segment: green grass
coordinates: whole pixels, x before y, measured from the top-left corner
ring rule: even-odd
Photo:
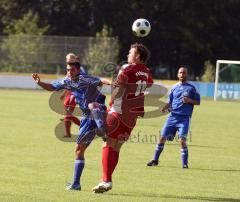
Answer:
[[[75,142],[64,142],[57,139],[54,134],[55,127],[59,122],[60,115],[52,111],[48,105],[50,93],[42,91],[6,90],[0,90],[0,112],[1,116],[0,127],[0,201],[101,201],[240,201],[240,138],[239,134],[240,128],[240,102],[215,102],[208,100],[203,100],[201,106],[195,108],[191,126],[192,134],[192,142],[188,141],[189,149],[190,170],[181,169],[180,150],[179,143],[175,141],[167,144],[161,158],[161,164],[157,167],[146,167],[146,162],[152,158],[155,145],[154,140],[167,117],[139,120],[137,125],[132,134],[132,138],[123,146],[120,157],[120,161],[113,177],[114,189],[102,195],[95,195],[91,193],[91,188],[99,182],[101,175],[101,141],[97,138],[86,151],[86,166],[82,178],[82,192],[71,192],[65,191],[65,182],[71,181],[73,173],[74,148]],[[78,128],[74,127],[75,133]]]

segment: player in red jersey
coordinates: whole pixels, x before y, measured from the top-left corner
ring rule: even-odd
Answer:
[[[137,118],[144,116],[144,91],[153,84],[152,76],[149,69],[145,65],[148,59],[150,54],[148,50],[144,45],[136,43],[131,46],[128,56],[128,64],[123,66],[120,71],[117,79],[114,84],[113,89],[111,96],[111,106],[106,119],[106,123],[107,133],[106,140],[103,144],[102,151],[102,167],[103,171],[102,180],[97,186],[93,188],[93,193],[102,193],[112,189],[112,175],[115,168],[118,162],[120,149],[124,142],[128,139],[130,135],[132,130],[136,124]]]

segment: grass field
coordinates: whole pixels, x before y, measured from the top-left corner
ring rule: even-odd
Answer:
[[[99,182],[101,175],[101,141],[97,138],[91,145],[86,153],[86,166],[81,180],[82,192],[65,191],[65,183],[72,180],[74,153],[73,155],[74,142],[63,142],[55,137],[54,130],[61,117],[49,108],[48,103],[50,93],[44,91],[0,90],[0,112],[1,116],[0,127],[0,201],[132,201],[240,201],[240,138],[239,134],[240,128],[240,102],[215,102],[203,99],[201,106],[195,108],[191,129],[192,133],[192,140],[189,144],[189,163],[190,169],[181,169],[180,150],[178,142],[167,143],[159,167],[146,167],[146,162],[152,158],[155,145],[154,141],[166,117],[140,120],[133,132],[131,140],[123,146],[118,167],[113,177],[113,189],[105,194],[97,195],[91,193],[91,188]]]

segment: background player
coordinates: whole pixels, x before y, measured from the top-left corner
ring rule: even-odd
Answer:
[[[106,123],[107,133],[107,137],[106,141],[103,145],[102,152],[102,170],[103,168],[102,181],[97,186],[93,188],[93,193],[102,193],[111,189],[112,189],[112,175],[116,166],[118,162],[120,149],[123,143],[128,139],[130,135],[132,130],[136,124],[137,119],[139,116],[144,117],[144,92],[146,88],[151,86],[153,82],[151,74],[149,69],[145,65],[148,59],[150,54],[148,50],[144,45],[135,43],[131,47],[128,56],[128,66],[122,69],[116,80],[111,96],[112,105],[107,115]]]
[[[64,119],[65,133],[64,137],[71,137],[71,125],[73,121],[76,125],[80,126],[80,121],[77,117],[73,116],[73,113],[76,105],[76,101],[75,97],[71,91],[66,89],[60,97],[61,100],[64,100],[64,106],[65,114]],[[66,56],[66,64],[70,64],[79,63],[80,67],[79,75],[80,74],[84,74],[86,73],[80,62],[80,58],[76,55],[73,53],[68,53]],[[69,76],[68,74],[67,72],[67,76]]]
[[[167,104],[162,108],[162,113],[169,109],[172,110],[166,121],[163,127],[162,131],[161,136],[155,150],[154,157],[146,166],[154,166],[158,165],[159,161],[159,157],[164,148],[164,143],[165,145],[166,140],[173,140],[177,131],[178,131],[178,135],[180,139],[181,148],[182,166],[184,168],[188,168],[188,150],[186,140],[189,128],[190,123],[190,119],[193,111],[194,105],[200,105],[200,96],[195,87],[187,82],[187,78],[188,72],[185,67],[180,67],[178,71],[178,75],[179,83],[173,86],[169,95],[169,100]]]

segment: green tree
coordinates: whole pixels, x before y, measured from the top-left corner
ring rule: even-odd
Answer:
[[[94,75],[104,76],[108,75],[109,72],[105,72],[104,69],[105,66],[110,63],[117,63],[119,51],[119,45],[118,38],[114,37],[111,37],[112,33],[112,29],[105,25],[104,25],[101,31],[97,33],[95,38],[90,39],[88,51],[85,54],[84,61],[87,65],[89,68],[90,73]]]
[[[201,81],[206,82],[213,82],[215,77],[215,67],[208,59],[206,62],[205,60],[204,67],[204,73],[201,78]]]
[[[1,49],[5,56],[4,60],[1,61],[2,65],[4,71],[18,71],[20,72],[39,71],[39,67],[37,65],[39,61],[39,52],[41,49],[42,40],[42,36],[49,28],[48,26],[40,27],[38,26],[39,18],[38,14],[34,14],[30,11],[17,20],[14,20],[10,23],[4,28],[4,33],[9,35],[4,39],[2,44]]]

